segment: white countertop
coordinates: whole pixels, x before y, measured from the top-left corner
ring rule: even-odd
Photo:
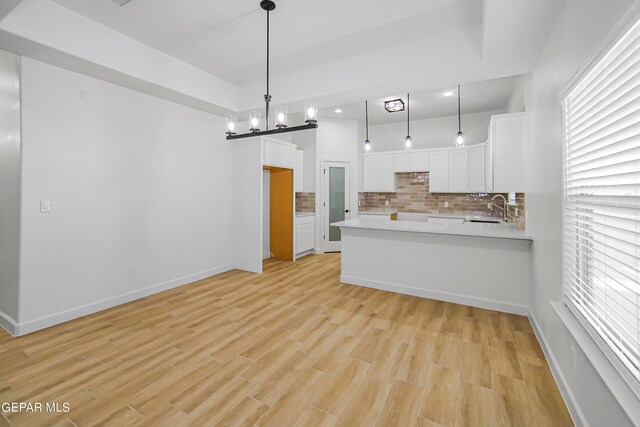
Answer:
[[[296,212],[295,215],[296,217],[300,217],[315,216],[315,213],[313,212]]]
[[[466,223],[434,223],[419,221],[385,221],[361,219],[357,218],[330,224],[333,226],[339,226],[343,228],[349,228],[407,232],[433,234],[465,236],[509,239],[526,240],[532,241],[534,239],[524,231],[519,229],[513,224],[498,224],[476,223],[464,222]]]
[[[380,210],[363,211],[359,211],[359,214],[368,215],[392,215],[397,213],[399,212],[395,209],[378,209]]]

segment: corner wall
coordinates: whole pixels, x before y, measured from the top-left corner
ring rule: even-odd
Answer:
[[[525,85],[525,100],[528,113],[528,150],[526,154],[527,187],[527,229],[534,237],[531,253],[531,269],[530,312],[551,356],[550,363],[558,369],[556,378],[561,388],[567,387],[575,405],[573,414],[575,423],[596,426],[629,426],[633,424],[587,357],[551,306],[549,301],[559,301],[562,297],[562,152],[563,142],[561,105],[558,96],[587,59],[634,4],[634,0],[567,0],[537,65]],[[570,344],[576,349],[576,369],[572,365]]]
[[[20,333],[25,333],[231,269],[232,194],[229,182],[232,164],[231,146],[225,139],[222,118],[27,58],[22,59],[23,166],[22,175],[22,221],[20,281]],[[39,213],[40,200],[51,200],[52,213]]]
[[[18,56],[0,50],[0,119],[0,325],[13,331],[19,316],[19,248],[20,214],[21,134],[20,129],[20,60]]]

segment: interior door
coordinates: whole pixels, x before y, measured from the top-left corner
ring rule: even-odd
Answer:
[[[322,202],[323,214],[322,219],[323,223],[322,230],[322,246],[324,252],[337,252],[341,250],[341,231],[339,227],[331,226],[330,224],[348,219],[350,218],[350,206],[349,202],[350,188],[350,184],[349,163],[337,162],[322,162],[323,182],[323,197]]]

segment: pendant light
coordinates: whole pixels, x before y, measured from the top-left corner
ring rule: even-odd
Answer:
[[[462,131],[461,130],[461,117],[460,96],[460,85],[457,86],[458,98],[458,119],[459,129],[456,138],[456,146],[459,147],[464,147],[464,135]]]
[[[371,149],[371,144],[369,140],[369,136],[368,131],[369,130],[368,123],[368,101],[365,101],[365,113],[366,133],[366,139],[364,143],[364,149],[365,153],[370,151]]]
[[[409,92],[407,95],[407,136],[405,137],[404,144],[404,149],[408,151],[412,149],[412,139],[410,135],[410,109]]]
[[[272,100],[269,90],[269,84],[270,36],[270,12],[275,11],[276,5],[273,0],[261,0],[260,7],[267,13],[266,28],[266,95],[264,95],[265,109],[264,125],[266,130],[261,130],[262,126],[260,113],[256,111],[252,111],[249,116],[250,133],[237,134],[237,124],[235,116],[227,116],[226,127],[227,140],[250,137],[261,135],[274,134],[318,128],[317,119],[318,111],[316,101],[307,101],[305,105],[305,125],[295,126],[289,127],[287,123],[287,107],[281,106],[276,110],[275,119],[276,129],[270,129],[270,104]]]

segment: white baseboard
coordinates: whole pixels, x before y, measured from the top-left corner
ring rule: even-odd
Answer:
[[[378,281],[351,276],[341,275],[339,280],[343,283],[367,287],[377,289],[405,294],[471,306],[498,311],[521,315],[527,315],[529,311],[527,306],[514,304],[506,302],[446,292],[418,288],[386,282]]]
[[[56,313],[26,322],[16,324],[12,335],[17,336],[23,335],[62,323],[93,313],[136,300],[161,292],[216,275],[233,269],[233,264],[228,264],[217,267],[182,277],[169,281],[133,291]]]
[[[12,335],[15,336],[17,335],[17,328],[18,330],[17,322],[9,316],[4,313],[0,311],[0,326]]]
[[[533,313],[529,311],[528,316],[533,327],[534,332],[540,343],[546,359],[556,383],[567,407],[576,426],[581,427],[588,427],[589,425],[576,400],[562,372],[559,367],[557,360],[547,344],[546,340]]]

